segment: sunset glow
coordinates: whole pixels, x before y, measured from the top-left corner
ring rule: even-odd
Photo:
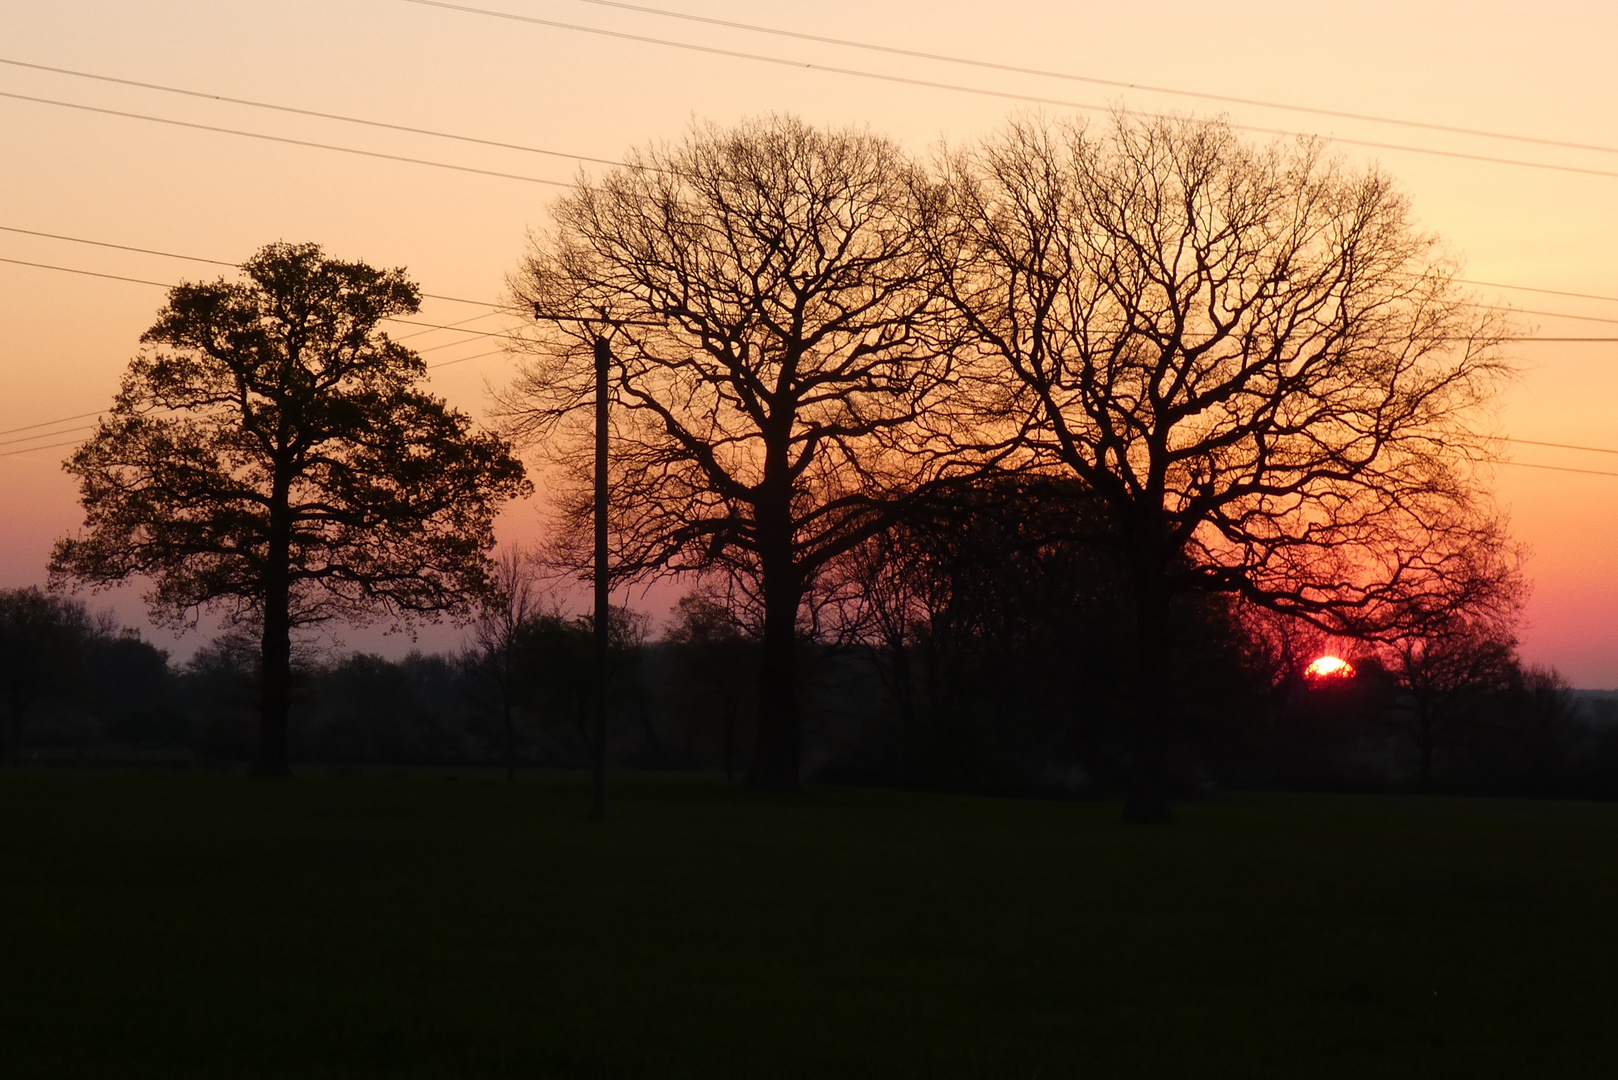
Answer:
[[[1618,295],[1610,265],[1618,234],[1611,157],[1618,70],[1607,55],[1618,30],[1618,4],[1492,5],[1488,17],[1457,18],[1457,3],[1370,4],[1346,21],[1335,7],[1258,2],[1233,19],[1206,4],[1076,5],[1030,0],[997,8],[968,3],[753,5],[717,0],[681,5],[434,5],[429,3],[236,5],[60,0],[0,5],[6,155],[0,165],[0,589],[45,585],[50,546],[83,522],[76,485],[60,463],[90,432],[173,284],[217,279],[268,241],[318,242],[334,257],[405,269],[428,295],[414,323],[389,332],[423,353],[434,393],[479,420],[515,372],[504,333],[520,326],[504,292],[531,230],[549,229],[551,203],[579,176],[601,179],[633,149],[681,139],[690,126],[774,115],[869,130],[927,161],[943,143],[962,151],[1027,109],[1105,130],[1111,113],[1228,116],[1252,148],[1312,135],[1343,170],[1378,169],[1409,204],[1413,225],[1440,238],[1476,304],[1498,312],[1516,380],[1503,380],[1488,431],[1502,437],[1488,480],[1515,542],[1533,553],[1519,650],[1526,661],[1555,667],[1578,688],[1618,687],[1618,467],[1611,401],[1618,395]],[[413,643],[380,627],[354,630],[349,644],[386,653],[460,646],[462,631],[446,622]],[[497,526],[502,542],[538,544],[546,521],[538,499],[512,505]],[[94,600],[150,632],[139,584]],[[679,594],[673,586],[636,603],[661,613]],[[173,640],[182,661],[211,628]],[[1089,48],[1097,40],[1152,43],[1150,50]]]
[[[1327,655],[1318,658],[1309,664],[1305,671],[1306,677],[1315,680],[1329,680],[1350,679],[1354,677],[1355,670],[1352,664],[1336,656]]]

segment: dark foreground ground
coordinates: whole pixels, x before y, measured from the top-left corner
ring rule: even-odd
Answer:
[[[612,822],[585,822],[582,780],[369,775],[261,783],[231,776],[0,772],[0,1074],[9,1077],[1415,1077],[1613,1077],[1618,1065],[1618,806],[1350,797],[1225,795],[1184,809],[1171,829],[1123,828],[1113,807],[836,790],[765,802],[712,782],[639,778],[618,781]]]

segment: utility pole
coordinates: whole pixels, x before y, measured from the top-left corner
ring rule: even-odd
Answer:
[[[592,727],[594,758],[592,817],[599,820],[607,817],[606,765],[607,761],[607,699],[610,603],[607,518],[608,508],[608,390],[609,368],[612,355],[608,339],[597,335],[594,344],[596,370],[595,403],[594,606],[594,693]]]

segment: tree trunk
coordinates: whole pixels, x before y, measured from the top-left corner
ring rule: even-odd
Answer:
[[[735,741],[738,704],[731,695],[727,695],[723,735],[723,755],[724,769],[727,783],[734,781]]]
[[[1432,786],[1433,764],[1435,745],[1435,738],[1429,718],[1424,714],[1418,717],[1419,733],[1419,769],[1417,781],[1417,790],[1422,793],[1430,793]]]
[[[266,559],[261,650],[261,696],[258,753],[254,771],[258,776],[290,776],[288,721],[291,681],[290,600],[290,524],[287,506],[287,485],[277,482],[270,512],[270,534]]]
[[[267,584],[261,652],[261,697],[258,752],[254,773],[261,776],[290,776],[288,729],[291,677],[291,652],[286,575],[283,571],[269,575],[274,579]]]
[[[769,597],[767,591],[764,635],[761,658],[757,742],[747,780],[751,786],[770,791],[792,791],[798,787],[800,762],[800,735],[794,675],[797,599],[795,595],[787,599]]]
[[[1168,601],[1159,563],[1148,551],[1136,556],[1132,570],[1134,601],[1133,685],[1130,739],[1130,756],[1123,816],[1123,821],[1138,824],[1163,824],[1173,820],[1169,805],[1167,708],[1162,686]]]
[[[513,712],[508,693],[503,703],[503,713],[505,740],[506,780],[511,782],[514,778],[516,759],[516,745]]]
[[[765,612],[759,681],[759,705],[756,742],[747,780],[749,786],[770,791],[792,791],[798,789],[800,765],[800,735],[794,674],[797,617],[801,594],[790,545],[790,527],[784,506],[773,522],[761,513],[761,583]]]

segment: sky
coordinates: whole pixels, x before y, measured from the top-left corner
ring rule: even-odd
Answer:
[[[1481,302],[1514,306],[1529,337],[1618,339],[1618,72],[1618,6],[1607,2],[1144,2],[814,2],[645,0],[684,19],[597,0],[258,0],[183,3],[152,0],[0,0],[0,261],[0,339],[0,588],[42,583],[51,543],[80,524],[75,487],[59,465],[96,410],[105,408],[169,284],[227,273],[221,266],[34,235],[40,233],[235,263],[271,240],[317,241],[333,256],[407,268],[429,294],[494,302],[563,183],[604,169],[567,155],[617,160],[629,147],[679,138],[695,120],[727,124],[769,112],[794,113],[816,123],[865,126],[919,153],[985,136],[1019,109],[1057,117],[1124,109],[1227,116],[1257,142],[1295,131],[1328,137],[1348,163],[1380,165],[1411,198],[1416,219],[1463,262]],[[1510,353],[1521,370],[1490,423],[1513,440],[1493,479],[1534,583],[1521,645],[1525,660],[1554,666],[1580,688],[1618,687],[1618,341],[1521,341]],[[428,300],[419,319],[464,331],[394,329],[426,354],[436,392],[477,417],[512,370],[495,337],[503,318],[475,305]],[[527,147],[502,148],[220,101],[228,97]],[[790,37],[805,34],[1076,76],[1033,75]],[[530,540],[540,527],[538,502],[510,508],[500,523],[505,540]],[[138,589],[91,600],[140,625]],[[401,651],[408,641],[349,634],[349,646]],[[454,647],[459,632],[446,626],[425,632],[421,647]],[[790,32],[772,35],[698,20],[729,20]],[[671,597],[654,591],[639,602],[660,615]],[[196,638],[174,642],[161,629],[148,636],[183,653]],[[109,78],[189,90],[186,97]]]

